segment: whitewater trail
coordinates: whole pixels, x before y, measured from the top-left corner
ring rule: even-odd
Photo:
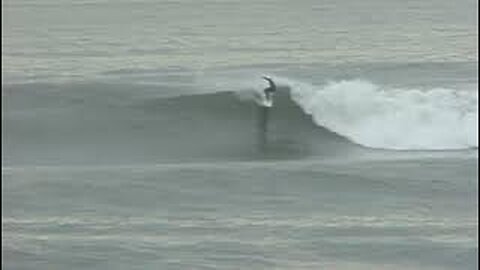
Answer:
[[[445,150],[478,148],[478,95],[476,91],[467,91],[437,88],[428,90],[406,89],[387,89],[367,81],[357,80],[331,82],[322,86],[318,86],[285,78],[276,77],[277,84],[289,87],[292,100],[298,104],[306,114],[311,115],[315,123],[343,136],[356,143],[367,147],[398,150]]]

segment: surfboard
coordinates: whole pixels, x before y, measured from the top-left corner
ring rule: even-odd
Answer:
[[[263,102],[262,106],[267,107],[272,107],[273,105],[273,103],[271,99],[265,99]]]
[[[273,105],[273,97],[270,93],[267,97],[264,96],[262,104],[265,107],[272,107]]]

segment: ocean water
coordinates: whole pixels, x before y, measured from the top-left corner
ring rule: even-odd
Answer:
[[[2,269],[478,269],[478,1],[308,0],[220,0],[138,0],[134,1],[82,0],[3,0],[2,5]],[[279,86],[271,109],[260,107],[262,89],[268,86],[262,76],[270,75]]]

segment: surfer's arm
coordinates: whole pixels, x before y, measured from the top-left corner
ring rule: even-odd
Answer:
[[[276,87],[275,83],[273,81],[270,77],[264,76],[261,77],[268,81],[269,85],[270,92],[271,91],[275,91]]]

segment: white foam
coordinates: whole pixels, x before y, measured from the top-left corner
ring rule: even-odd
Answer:
[[[359,80],[332,82],[319,87],[309,84],[283,78],[274,78],[280,84],[285,84],[289,86],[292,99],[307,113],[311,115],[315,123],[348,138],[354,142],[367,147],[403,150],[438,150],[474,148],[478,147],[478,95],[476,91],[463,91],[455,89],[445,89],[439,88],[426,90],[410,89],[387,89],[366,81]]]

